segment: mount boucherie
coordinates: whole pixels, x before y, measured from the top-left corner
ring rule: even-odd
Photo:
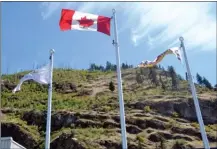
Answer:
[[[145,68],[141,69],[135,68],[123,62],[122,67],[123,92],[124,96],[126,121],[127,140],[129,149],[169,149],[180,148],[184,149],[195,148],[202,148],[203,146],[191,93],[189,89],[188,82],[175,72],[175,69],[171,66],[167,69],[159,66],[152,68]],[[105,67],[101,65],[91,64],[89,70],[76,70],[68,68],[54,69],[53,74],[53,87],[51,133],[51,149],[121,149],[121,138],[118,91],[116,72],[116,66],[108,61]],[[47,86],[30,81],[24,82],[20,91],[12,95],[12,91],[21,77],[28,72],[20,72],[20,73],[9,75],[2,75],[1,87],[2,91],[2,116],[2,123],[1,127],[2,131],[2,137],[13,137],[14,140],[28,149],[43,149],[45,141],[47,98]],[[204,83],[196,84],[197,92],[209,142],[211,147],[215,147],[217,139],[217,94],[206,78],[198,77],[200,82],[204,80]],[[206,83],[210,87],[206,87]]]

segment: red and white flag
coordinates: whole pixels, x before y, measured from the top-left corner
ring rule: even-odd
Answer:
[[[154,58],[156,59],[152,61],[146,60],[147,61],[143,61],[137,66],[140,67],[144,67],[144,68],[148,67],[152,67],[156,65],[161,62],[166,55],[173,54],[176,56],[179,61],[181,61],[182,64],[182,58],[181,51],[179,47],[174,47],[169,49],[168,49],[159,55],[158,54],[157,58]]]
[[[103,16],[86,13],[81,12],[73,10],[66,9],[62,9],[60,22],[59,23],[60,28],[62,31],[67,30],[75,30],[92,31],[96,31],[101,32],[110,36],[110,22],[111,18],[110,18]]]

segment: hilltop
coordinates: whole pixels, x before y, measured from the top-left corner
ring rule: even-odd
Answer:
[[[66,69],[54,69],[53,76],[52,120],[51,149],[121,149],[121,134],[120,129],[119,106],[117,88],[117,80],[115,71],[94,71]],[[178,77],[178,89],[172,89],[172,79],[167,72],[156,68],[157,79],[163,81],[165,86],[152,84],[149,77],[150,69],[144,69],[140,70],[134,68],[122,69],[122,75],[127,131],[128,143],[129,149],[172,149],[202,147],[202,143],[192,97],[189,91],[187,81]],[[38,84],[32,81],[28,81],[23,84],[20,92],[13,94],[11,92],[18,82],[27,72],[21,72],[16,74],[3,76],[1,85],[2,89],[2,99],[1,103],[2,107],[2,136],[12,136],[14,140],[29,149],[43,149],[45,136],[47,99],[47,86]],[[217,138],[217,116],[216,112],[217,108],[217,93],[214,91],[202,86],[196,85],[199,100],[208,138],[211,146],[216,146]],[[116,88],[113,92],[109,90],[109,85],[111,80]]]

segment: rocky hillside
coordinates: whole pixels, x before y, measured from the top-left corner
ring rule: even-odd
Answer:
[[[105,72],[96,71],[90,72],[84,70],[54,69],[52,109],[52,116],[51,149],[121,149],[121,134],[120,127],[119,106],[116,79],[116,73],[111,71]],[[128,69],[122,71],[123,86],[126,117],[126,125],[128,144],[128,149],[170,149],[197,148],[202,147],[202,142],[192,97],[188,89],[188,84],[185,80],[180,81],[178,90],[171,90],[171,79],[165,75],[162,78],[166,85],[166,89],[151,84],[148,78],[148,74],[143,76],[145,80],[143,83],[138,84],[136,80],[136,69]],[[11,92],[18,82],[21,77],[28,72],[23,72],[16,74],[3,76],[1,84],[2,92],[2,117],[1,115],[2,123],[1,128],[3,137],[12,136],[14,140],[29,149],[43,149],[45,140],[46,117],[47,97],[47,86],[28,81],[24,83],[20,92],[13,94]],[[206,88],[197,86],[198,96],[204,121],[209,141],[211,146],[216,146],[217,142],[217,93]],[[112,80],[116,88],[113,92],[109,90],[109,84]]]

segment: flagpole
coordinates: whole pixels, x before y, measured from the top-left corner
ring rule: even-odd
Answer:
[[[46,131],[46,136],[45,149],[50,149],[50,139],[51,123],[51,115],[52,99],[52,82],[53,66],[53,57],[54,51],[52,48],[50,51],[50,58],[49,56],[50,62],[49,78],[49,82],[48,97],[48,103],[47,116]]]
[[[113,43],[116,49],[116,62],[117,68],[118,84],[118,91],[119,97],[120,119],[121,126],[122,142],[122,149],[127,149],[127,142],[126,127],[125,120],[124,103],[123,98],[122,81],[121,77],[120,60],[119,48],[118,41],[117,29],[115,9],[113,9],[114,28],[114,35],[115,41],[113,41]]]
[[[185,38],[181,37],[179,39],[181,42],[181,46],[183,50],[185,61],[187,72],[188,79],[191,89],[194,102],[197,118],[200,126],[200,131],[201,133],[204,146],[205,149],[210,149],[209,143],[207,137],[205,130],[205,129],[202,117],[200,108],[199,103],[197,97],[195,86],[193,82],[192,76],[190,70],[190,68],[188,62],[187,55],[185,49],[184,43],[184,39]]]

